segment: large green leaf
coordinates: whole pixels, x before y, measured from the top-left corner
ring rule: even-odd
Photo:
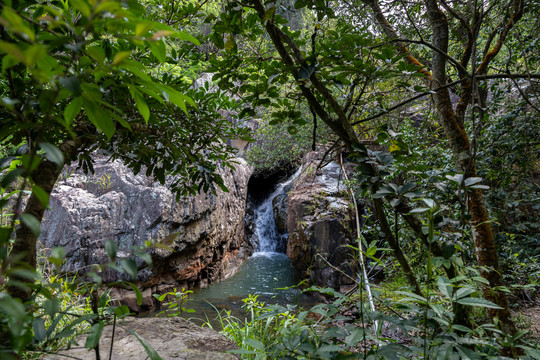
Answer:
[[[243,343],[251,347],[256,350],[263,351],[265,350],[265,346],[261,341],[254,339],[250,338],[246,338]]]
[[[135,292],[137,303],[140,307],[142,305],[143,297],[141,290],[134,284],[130,282],[127,282],[127,283],[132,289]]]
[[[111,260],[114,260],[115,259],[117,254],[118,246],[114,240],[110,239],[107,239],[105,243],[105,249],[107,254]]]
[[[134,260],[130,259],[123,259],[119,262],[121,263],[123,268],[126,272],[128,274],[133,278],[136,278],[137,274],[138,268]]]
[[[45,327],[45,320],[41,317],[37,317],[39,318],[34,319],[32,325],[32,327],[34,331],[34,336],[36,341],[39,342],[43,341],[46,337],[47,333]]]
[[[44,151],[46,155],[48,160],[53,162],[57,164],[58,168],[64,165],[64,156],[61,150],[56,146],[50,143],[42,142],[39,143],[40,148]]]
[[[43,206],[43,207],[47,208],[49,203],[49,196],[41,187],[37,185],[33,185],[32,188],[32,192],[40,202]]]
[[[35,216],[31,214],[25,213],[20,216],[21,220],[28,229],[30,229],[35,236],[38,237],[40,233],[40,223]]]
[[[90,333],[88,333],[86,341],[84,346],[89,349],[93,349],[98,345],[105,325],[103,321],[101,321],[91,326]]]
[[[147,43],[149,46],[153,55],[160,61],[158,62],[164,63],[166,60],[166,48],[164,43],[161,39],[157,41],[148,41]]]
[[[148,123],[148,122],[150,115],[150,110],[147,103],[146,102],[141,94],[135,87],[131,86],[129,86],[129,90],[132,97],[134,99],[139,112],[146,122]]]
[[[174,36],[179,39],[182,40],[191,42],[196,45],[199,46],[201,45],[198,39],[191,35],[185,32],[181,31],[178,31],[174,33]]]
[[[64,119],[65,121],[68,126],[72,123],[76,116],[80,113],[82,106],[83,101],[82,97],[76,97],[68,104],[64,110]]]
[[[111,139],[114,134],[115,130],[114,122],[109,114],[107,110],[88,99],[84,104],[84,108],[89,120],[100,130],[106,135],[109,140]]]
[[[81,92],[81,84],[78,78],[73,76],[71,77],[62,77],[59,79],[59,83],[65,88],[66,88],[72,92],[74,96],[80,96]]]
[[[186,102],[189,97],[188,97],[184,95],[178,91],[168,86],[162,85],[161,86],[163,90],[167,95],[169,101],[177,106],[183,110],[186,115],[188,114],[187,111]]]
[[[501,309],[503,308],[490,301],[482,298],[470,297],[465,297],[467,298],[462,298],[457,300],[457,303],[464,305],[471,306],[489,308],[497,309]]]

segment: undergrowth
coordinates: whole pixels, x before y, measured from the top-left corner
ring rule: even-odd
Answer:
[[[488,322],[474,323],[471,327],[455,324],[453,306],[457,303],[474,308],[477,318],[482,318],[482,309],[497,306],[478,296],[477,290],[472,285],[458,285],[458,281],[439,276],[431,290],[426,290],[425,296],[419,296],[409,291],[394,290],[399,299],[391,302],[378,298],[376,311],[372,312],[366,302],[351,300],[352,298],[329,289],[318,289],[325,294],[334,293],[335,297],[330,303],[320,304],[308,310],[302,310],[292,306],[268,305],[258,300],[256,295],[243,299],[247,316],[243,319],[233,316],[227,311],[222,311],[218,316],[222,333],[237,344],[240,349],[231,351],[245,359],[255,360],[270,359],[498,359],[510,358],[501,355],[505,349],[513,348],[513,357],[524,359],[540,359],[540,348],[526,338],[527,330],[522,330],[512,337],[502,333],[496,325]],[[374,331],[376,322],[379,330]]]

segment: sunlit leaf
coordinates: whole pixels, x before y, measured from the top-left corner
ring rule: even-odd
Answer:
[[[116,54],[115,55],[111,65],[116,66],[120,64],[125,60],[128,59],[131,54],[131,51],[121,51]]]

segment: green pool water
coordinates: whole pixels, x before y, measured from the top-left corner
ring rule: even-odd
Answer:
[[[295,287],[297,283],[296,273],[290,261],[285,254],[274,252],[257,252],[245,262],[235,274],[229,278],[213,284],[206,288],[194,290],[186,304],[186,308],[195,309],[195,313],[184,314],[184,316],[199,324],[208,321],[215,327],[220,322],[216,321],[218,311],[227,310],[231,311],[234,316],[241,318],[245,317],[242,307],[242,300],[250,295],[258,295],[258,299],[268,304],[277,304],[284,305],[289,304],[307,307],[315,304],[315,299],[303,293]]]

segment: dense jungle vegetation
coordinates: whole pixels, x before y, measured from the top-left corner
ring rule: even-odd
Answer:
[[[370,212],[358,234],[358,256],[387,269],[387,283],[373,288],[360,273],[357,292],[343,295],[331,289],[318,289],[330,299],[310,311],[263,305],[254,296],[244,300],[251,318],[245,321],[221,314],[224,333],[241,345],[240,356],[251,359],[432,358],[436,359],[539,358],[538,339],[529,334],[530,319],[520,315],[519,308],[537,304],[540,282],[539,194],[540,3],[535,0],[293,0],[196,0],[3,0],[0,6],[0,122],[1,210],[0,221],[0,358],[5,359],[35,358],[58,349],[81,331],[90,331],[85,347],[96,348],[105,323],[127,314],[127,308],[110,306],[97,272],[82,280],[61,277],[62,248],[40,255],[36,242],[49,197],[64,164],[75,163],[92,173],[92,153],[99,151],[165,183],[180,196],[224,188],[217,168],[234,165],[235,150],[226,143],[231,139],[258,139],[246,157],[261,172],[297,163],[303,154],[312,149],[327,151],[329,159],[342,158],[356,165],[356,174],[347,181],[353,195],[370,200]],[[136,264],[128,259],[117,262],[116,245],[111,241],[105,246],[113,268],[136,276]],[[204,73],[214,73],[212,83],[198,88],[192,85]],[[144,249],[133,249],[134,253],[149,261]],[[150,359],[161,358],[148,349]]]

